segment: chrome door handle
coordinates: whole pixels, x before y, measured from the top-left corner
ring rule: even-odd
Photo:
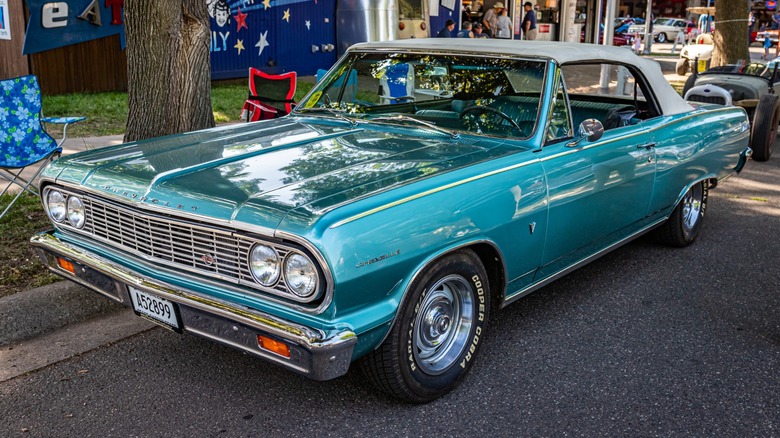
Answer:
[[[637,149],[643,149],[650,150],[654,148],[655,148],[656,144],[654,143],[646,143],[637,146]]]

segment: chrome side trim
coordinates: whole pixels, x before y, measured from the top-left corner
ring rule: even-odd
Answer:
[[[481,179],[497,174],[520,168],[537,163],[537,160],[532,160],[477,175],[457,181],[394,201],[384,205],[371,209],[334,223],[328,228],[334,229],[354,221],[374,214],[405,203],[434,194],[448,189]]]
[[[185,289],[148,277],[63,241],[48,233],[42,233],[33,237],[30,242],[40,253],[44,262],[50,270],[62,276],[92,289],[96,287],[59,268],[54,256],[60,256],[92,269],[118,282],[156,295],[179,304],[182,310],[182,322],[185,330],[252,353],[280,364],[293,371],[301,373],[314,380],[325,380],[337,377],[346,373],[357,338],[354,332],[345,328],[326,331],[290,322],[272,315]],[[294,357],[290,359],[274,356],[236,341],[237,337],[230,334],[239,330],[235,324],[248,329],[277,337],[290,344],[291,349],[301,352],[305,357]],[[185,312],[203,317],[184,317]],[[203,329],[209,325],[214,328],[210,333]],[[199,318],[213,321],[198,322]],[[129,306],[129,300],[124,299],[124,304]]]
[[[521,298],[543,287],[567,274],[624,245],[639,237],[654,228],[668,219],[667,216],[656,221],[625,238],[603,249],[598,252],[579,261],[536,283],[534,283],[519,291],[511,295],[505,296],[500,307],[502,309],[508,305]]]

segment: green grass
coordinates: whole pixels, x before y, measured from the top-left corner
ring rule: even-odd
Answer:
[[[87,120],[68,126],[68,134],[69,138],[122,134],[125,129],[128,111],[127,93],[119,92],[107,92],[105,93],[83,94],[73,94],[43,97],[43,105],[44,115],[48,117],[63,116],[86,116]],[[56,137],[61,137],[61,132],[56,126],[49,126],[50,134]]]
[[[50,223],[41,205],[39,197],[29,194],[24,194],[14,205],[7,215],[0,220],[0,278],[0,298],[17,292],[51,283],[59,279],[56,275],[50,273],[39,260],[36,253],[29,244],[30,237],[37,232],[50,228]],[[0,211],[4,210],[13,197],[7,194],[0,197]]]
[[[86,116],[87,120],[68,127],[68,134],[69,138],[99,136],[123,134],[126,128],[128,109],[128,103],[127,92],[107,92],[106,93],[76,94],[43,97],[43,107],[45,116],[49,117],[62,116]],[[239,118],[243,104],[247,97],[248,92],[246,84],[225,83],[212,85],[212,108],[216,124],[239,122]],[[312,83],[298,81],[294,100],[299,101],[313,87]],[[61,133],[56,126],[51,126],[50,133],[54,136],[59,138]]]

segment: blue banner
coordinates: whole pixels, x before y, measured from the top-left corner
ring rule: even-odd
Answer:
[[[124,0],[72,0],[62,1],[40,0],[27,0],[28,9],[30,14],[22,54],[31,54],[118,34],[121,36],[121,48],[125,48],[125,38],[123,18],[123,6]]]

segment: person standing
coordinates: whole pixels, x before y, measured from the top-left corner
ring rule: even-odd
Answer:
[[[499,14],[498,19],[496,24],[497,30],[497,38],[508,39],[512,38],[513,27],[511,19],[508,17],[508,13],[507,9],[503,9]]]
[[[477,23],[472,27],[474,28],[473,35],[474,38],[489,38],[487,34],[483,33],[483,28],[482,24],[478,23]]]
[[[482,19],[483,31],[486,34],[490,37],[496,37],[497,31],[496,27],[499,13],[505,8],[502,2],[496,2],[491,9],[488,9],[485,13]]]
[[[463,21],[462,29],[457,33],[456,37],[461,38],[474,38],[474,34],[472,31],[472,23],[469,21],[465,21],[464,23]]]
[[[769,48],[770,50],[772,44],[771,41],[770,35],[768,31],[765,31],[763,37],[764,35],[764,43],[763,47],[764,49],[764,53],[762,57],[763,61],[767,59],[769,55]]]
[[[437,33],[436,37],[439,38],[451,38],[452,36],[452,31],[453,31],[455,27],[455,23],[452,19],[448,19],[445,24],[445,27]]]
[[[524,7],[525,15],[522,23],[522,27],[524,39],[529,40],[535,40],[537,36],[536,21],[536,15],[531,2],[525,2]]]

